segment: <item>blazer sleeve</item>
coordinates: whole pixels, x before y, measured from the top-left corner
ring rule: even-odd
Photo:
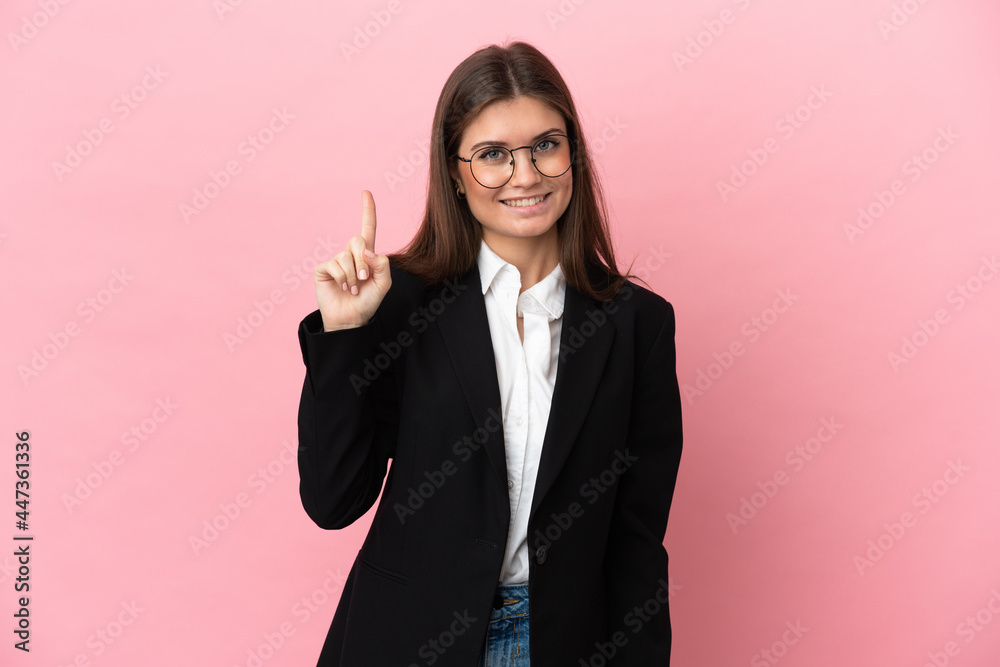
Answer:
[[[379,343],[384,337],[379,310],[368,324],[355,328],[324,332],[320,314],[317,309],[303,319],[299,327],[298,336],[306,371],[298,412],[298,463],[301,501],[308,516],[323,529],[345,528],[367,512],[380,494],[389,458],[394,455],[399,421],[395,384],[396,363],[381,364]]]
[[[644,667],[669,664],[671,633],[668,605],[670,590],[667,566],[668,556],[663,544],[682,448],[681,404],[676,373],[675,324],[673,306],[659,297],[654,317],[661,322],[645,357],[641,356],[641,337],[637,335],[637,367],[627,441],[627,452],[634,462],[619,478],[611,522],[609,546],[605,562],[610,632],[624,642],[612,663],[617,667]],[[656,331],[655,323],[648,331]]]

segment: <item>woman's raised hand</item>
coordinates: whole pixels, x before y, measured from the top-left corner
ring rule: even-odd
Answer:
[[[325,331],[357,327],[368,324],[391,285],[391,280],[388,257],[374,253],[376,230],[376,213],[373,195],[365,189],[362,193],[362,214],[361,235],[350,238],[346,249],[327,261],[316,266],[314,270],[318,304]]]

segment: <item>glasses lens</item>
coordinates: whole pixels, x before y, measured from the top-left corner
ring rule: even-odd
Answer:
[[[548,177],[557,177],[562,175],[571,167],[572,158],[568,138],[563,135],[551,135],[537,142],[531,151],[536,167],[540,173]]]
[[[506,148],[494,146],[481,149],[472,156],[471,167],[474,178],[483,186],[489,188],[498,188],[508,182],[513,174],[514,166],[514,155]],[[564,135],[550,135],[536,142],[531,151],[535,166],[542,175],[549,177],[559,177],[571,168],[572,158],[568,137]]]
[[[474,178],[483,186],[489,188],[498,188],[508,181],[513,171],[513,157],[508,149],[493,146],[481,149],[474,154],[470,164]]]

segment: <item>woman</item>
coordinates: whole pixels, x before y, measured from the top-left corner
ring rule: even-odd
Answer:
[[[518,42],[478,50],[457,67],[444,86],[434,117],[426,214],[418,233],[401,254],[375,254],[376,215],[373,197],[365,190],[361,230],[337,256],[315,268],[318,308],[301,322],[298,334],[307,371],[299,409],[299,466],[303,507],[318,526],[344,528],[363,515],[383,492],[370,530],[352,568],[319,660],[319,666],[520,665],[667,665],[670,646],[667,556],[662,544],[681,452],[680,402],[675,370],[674,319],[671,304],[618,272],[606,223],[606,212],[570,93],[553,64],[531,45]]]

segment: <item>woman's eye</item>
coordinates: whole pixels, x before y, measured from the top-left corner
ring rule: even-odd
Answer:
[[[499,160],[503,158],[503,151],[495,148],[491,149],[488,149],[481,151],[480,156],[481,159],[489,161],[494,161]]]
[[[558,141],[553,139],[543,139],[536,145],[534,150],[539,151],[543,151],[551,150],[555,149],[558,145]]]

